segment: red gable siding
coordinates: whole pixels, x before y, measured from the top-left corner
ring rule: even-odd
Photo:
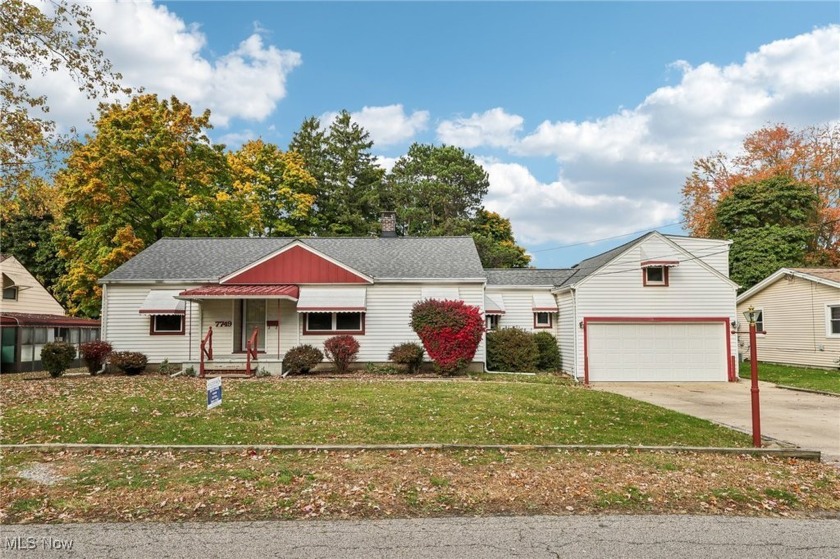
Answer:
[[[295,246],[223,282],[225,284],[240,285],[247,284],[252,285],[257,284],[268,285],[283,284],[320,283],[369,283],[366,279],[339,266],[299,246]]]

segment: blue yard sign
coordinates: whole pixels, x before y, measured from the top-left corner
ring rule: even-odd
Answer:
[[[217,378],[208,379],[207,384],[207,409],[209,410],[222,404],[222,386],[221,377],[215,377]]]

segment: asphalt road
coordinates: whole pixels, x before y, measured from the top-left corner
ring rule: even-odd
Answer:
[[[832,558],[840,557],[840,519],[793,519],[705,516],[544,516],[540,517],[510,517],[407,519],[372,521],[287,521],[269,522],[28,525],[2,526],[2,557],[51,558],[227,558],[395,558],[402,557],[425,558],[550,558],[567,557],[671,559],[676,558]],[[13,550],[16,541],[21,550]]]

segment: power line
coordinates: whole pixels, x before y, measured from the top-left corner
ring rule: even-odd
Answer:
[[[619,235],[575,243],[543,249],[528,251],[531,253],[536,253],[556,250],[578,246],[586,245],[622,238],[628,236],[647,232],[653,229],[665,228],[686,223],[684,219],[683,221],[676,222],[658,226],[653,228],[648,228],[640,230]]]

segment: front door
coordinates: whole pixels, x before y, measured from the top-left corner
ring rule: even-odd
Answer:
[[[245,350],[247,342],[256,327],[258,331],[258,337],[257,348],[260,352],[265,350],[266,316],[266,300],[244,299],[242,307],[242,322],[243,326],[242,331],[241,347]]]

